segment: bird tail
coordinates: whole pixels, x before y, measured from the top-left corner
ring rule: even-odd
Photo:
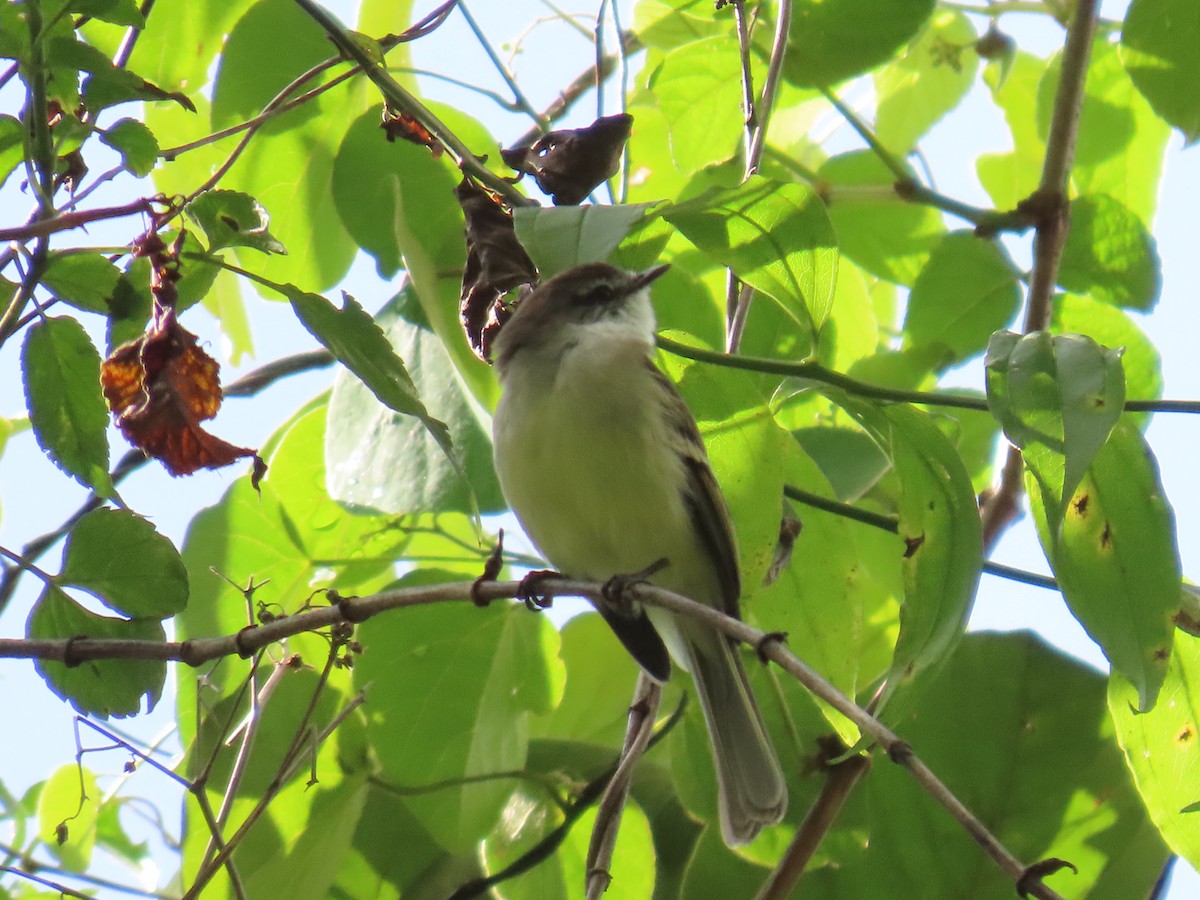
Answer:
[[[689,666],[694,679],[709,733],[718,785],[719,814],[723,838],[728,845],[749,843],[763,827],[780,822],[787,808],[787,787],[781,767],[766,730],[740,659],[730,641],[721,633],[689,624],[683,627]]]

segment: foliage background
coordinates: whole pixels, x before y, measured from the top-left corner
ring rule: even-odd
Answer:
[[[1171,140],[1155,233],[1164,262],[1164,290],[1160,307],[1142,324],[1162,354],[1166,397],[1200,397],[1200,384],[1190,352],[1190,336],[1196,334],[1195,285],[1200,277],[1190,239],[1190,212],[1200,194],[1195,164],[1183,154],[1177,134]],[[13,439],[5,451],[4,506],[0,537],[6,547],[57,525],[84,495],[62,489],[62,480],[25,434]],[[986,205],[971,165],[975,152],[963,152],[964,134],[982,150],[994,150],[1005,142],[997,117],[978,86],[951,123],[936,128],[923,145],[943,193]],[[1037,622],[1057,641],[1095,663],[1100,657],[1055,596],[984,579],[973,623],[980,627],[1012,627]],[[1147,434],[1159,457],[1167,493],[1176,507],[1185,572],[1195,572],[1196,526],[1187,513],[1195,493],[1190,447],[1195,446],[1195,426],[1190,419],[1159,415]],[[180,546],[188,511],[210,503],[234,479],[231,473],[218,473],[169,484],[144,472],[138,483],[131,482],[121,491],[132,507],[149,515]],[[23,741],[20,753],[0,749],[5,785],[12,792],[47,773],[46,759],[70,760],[73,743],[64,709],[28,709],[23,716],[31,740],[47,739],[45,749],[31,753],[31,744]],[[312,345],[306,333],[297,329],[287,307],[250,299],[258,360]],[[534,74],[523,82],[539,107],[556,92],[566,76],[573,76],[587,58],[585,53],[559,71],[554,64],[562,59],[552,38],[534,33],[545,45],[530,44],[522,61]],[[246,401],[244,414],[232,400],[218,421],[222,435],[239,444],[259,446],[272,429],[254,409],[260,401]],[[1041,553],[1027,519],[1005,536],[995,558],[1037,569]],[[374,266],[359,259],[345,285],[371,309],[391,293],[373,272]],[[273,389],[269,402],[274,410],[293,409],[328,382],[327,375],[313,375]],[[5,694],[45,698],[44,690],[29,666],[5,665],[2,675]],[[1023,47],[1047,54],[1058,49],[1061,31],[1038,28],[1027,19],[1012,30]],[[443,58],[448,51],[435,42],[444,39],[456,54],[471,45],[460,29],[414,45],[414,62]],[[492,18],[494,10],[476,10],[489,34],[509,34],[530,17],[515,11],[509,16]],[[200,327],[204,314],[198,309],[186,322],[221,347],[223,338],[212,323]],[[15,415],[24,404],[6,383],[0,413]],[[951,380],[979,389],[983,374],[976,368],[953,373]],[[858,140],[843,126],[831,145],[834,150],[859,148]],[[502,141],[521,130],[512,119],[493,128]],[[0,355],[0,371],[16,371],[12,345]],[[5,621],[5,635],[22,633],[19,618],[10,614]],[[1108,3],[1102,13],[1118,20],[1123,14],[1122,4]],[[1021,241],[1010,242],[1018,264],[1027,264]],[[8,209],[14,185],[6,185],[3,208]],[[57,493],[47,498],[40,486],[54,483]],[[172,708],[170,695],[159,706],[159,714]],[[32,601],[27,595],[15,605],[26,610]],[[468,99],[454,93],[452,102],[466,106]],[[579,124],[591,117],[580,110]],[[226,381],[238,370],[226,368]],[[354,19],[344,9],[343,21]]]

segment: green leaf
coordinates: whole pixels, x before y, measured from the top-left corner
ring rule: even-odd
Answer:
[[[1148,312],[1156,305],[1161,288],[1161,266],[1155,241],[1139,218],[1116,199],[1100,194],[1081,197],[1072,202],[1070,228],[1063,252],[1058,280],[1064,288],[1114,305]]]
[[[1200,82],[1200,19],[1191,0],[1132,0],[1128,8],[1121,37],[1121,58],[1132,80],[1159,116],[1181,131],[1190,145],[1200,138],[1200,102],[1194,92],[1180,87]]]
[[[422,401],[402,359],[397,356],[377,323],[349,294],[343,294],[343,306],[340,310],[322,296],[301,291],[290,284],[278,287],[291,300],[294,310],[307,330],[367,386],[380,402],[394,411],[418,418],[435,440],[448,460],[461,474],[462,468],[454,453],[452,437],[446,424],[433,417]]]
[[[255,198],[240,192],[228,190],[210,190],[202,194],[187,205],[186,212],[204,231],[209,243],[208,251],[212,252],[229,246],[247,246],[268,254],[287,254],[286,248],[269,232],[270,218],[266,210]]]
[[[681,172],[694,173],[708,166],[728,161],[737,152],[743,129],[740,80],[741,67],[735,42],[726,33],[682,46],[667,53],[657,67],[651,70],[648,85],[667,124],[672,161]]]
[[[171,100],[194,112],[195,108],[188,97],[181,93],[164,90],[128,69],[115,67],[109,57],[97,48],[76,39],[72,36],[54,38],[46,43],[46,57],[54,66],[88,73],[84,85],[82,98],[88,109],[94,113],[106,108],[132,100],[158,101]]]
[[[188,595],[187,572],[174,546],[145,519],[127,510],[102,508],[85,515],[72,529],[66,544],[64,566],[59,578],[61,583],[81,588],[95,595],[114,611],[131,618],[166,618],[179,612],[186,606]]]
[[[146,20],[139,10],[136,0],[71,0],[65,7],[71,11],[117,25],[122,25],[142,29],[146,28]]]
[[[377,104],[354,121],[343,137],[334,160],[331,185],[338,216],[351,237],[375,259],[379,276],[390,279],[405,265],[404,258],[416,239],[441,248],[456,240],[458,255],[462,257],[463,214],[452,193],[455,181],[443,163],[433,158],[427,148],[401,142],[390,144],[379,126],[382,106]]]
[[[410,285],[393,298],[374,319],[384,332],[396,359],[405,360],[416,377],[410,392],[428,403],[428,418],[444,425],[468,478],[449,462],[435,435],[413,415],[401,415],[384,405],[366,385],[348,371],[338,372],[331,397],[325,451],[330,496],[352,506],[393,514],[458,511],[469,514],[477,507],[484,513],[507,510],[491,462],[492,444],[440,340],[425,325],[418,300]]]
[[[814,193],[800,184],[785,184],[754,175],[743,184],[730,189],[713,187],[694,199],[667,208],[663,214],[686,238],[722,265],[731,267],[740,279],[775,300],[802,329],[819,329],[830,314],[837,276],[837,242],[823,204]]]
[[[929,259],[931,252],[946,232],[942,216],[931,207],[903,201],[894,191],[895,176],[868,150],[840,154],[826,161],[819,170],[819,177],[831,184],[828,213],[836,234],[840,251],[868,272],[878,277],[910,287]]]
[[[1092,638],[1099,643],[1114,670],[1136,686],[1139,710],[1148,711],[1153,707],[1166,674],[1180,598],[1181,573],[1173,512],[1165,497],[1152,451],[1135,426],[1124,418],[1116,426],[1071,498],[1059,527],[1051,517],[1053,498],[1047,498],[1036,473],[1027,474],[1026,485],[1039,535],[1066,602]]]
[[[1072,183],[1078,195],[1107,194],[1123,204],[1149,227],[1152,223],[1170,127],[1158,116],[1137,89],[1121,63],[1117,46],[1101,35],[1093,44],[1084,99],[1080,114]],[[1036,118],[1040,143],[1044,141],[1048,133],[1061,66],[1061,54],[1052,60],[1038,88]]]
[[[53,251],[48,256],[47,265],[41,280],[57,298],[79,309],[108,315],[112,298],[121,272],[103,254],[91,252],[75,252]]]
[[[401,616],[375,617],[358,628],[358,638],[366,649],[353,671],[356,687],[370,686],[371,702],[366,709],[369,735],[386,778],[395,784],[413,787],[523,768],[525,762],[529,713],[543,713],[557,703],[562,691],[562,669],[556,658],[557,633],[544,617],[530,615],[522,605],[494,604],[486,608],[441,604],[435,607],[412,607]],[[485,779],[446,787],[434,793],[416,792],[408,796],[408,806],[443,846],[455,853],[471,853],[477,848],[479,835],[490,830],[512,790],[512,781]],[[426,690],[413,690],[414,685],[437,685],[436,703]],[[424,569],[422,578],[435,578],[439,573]]]
[[[904,331],[912,345],[943,345],[953,351],[955,361],[967,359],[984,350],[992,333],[1011,322],[1019,309],[1022,293],[1016,268],[998,243],[976,237],[970,232],[955,232],[947,235],[934,251],[912,287],[904,323]]]
[[[1122,764],[1105,705],[1103,676],[1048,646],[1030,633],[966,635],[944,670],[934,676],[897,729],[961,801],[1019,859],[1067,858],[1080,870],[1049,874],[1044,883],[1061,896],[1115,899],[1148,896],[1169,854],[1151,827]],[[980,858],[978,846],[900,766],[876,766],[861,786],[860,829],[831,833],[823,847],[832,856],[828,865],[805,875],[803,897],[818,900],[876,897],[969,898],[973,900],[1005,900],[1014,896],[1012,877]]]
[[[542,900],[546,898],[575,896],[588,879],[587,867],[590,837],[595,827],[596,810],[593,806],[573,823],[563,843],[541,864],[503,883],[503,897],[507,900]],[[540,802],[543,809],[552,809],[543,790],[522,786],[512,795],[495,831],[487,837],[480,849],[485,873],[495,873],[516,862],[560,823],[561,816],[530,815],[530,807]],[[630,802],[623,808],[613,859],[620,860],[618,872],[604,894],[605,900],[644,900],[654,895],[656,876],[654,842],[647,816],[635,802]]]
[[[521,207],[514,210],[514,225],[518,240],[536,264],[543,279],[575,266],[591,262],[607,261],[615,249],[655,204],[645,203],[614,206]]]
[[[934,10],[934,0],[800,0],[794,4],[789,33],[789,46],[783,70],[784,76],[795,85],[809,87],[831,86],[848,78],[867,71],[889,59],[897,49],[913,38]]]
[[[29,328],[22,349],[22,368],[25,384],[27,409],[38,444],[61,469],[102,496],[113,496],[115,488],[108,474],[109,452],[107,437],[108,414],[99,383],[100,357],[80,323],[67,317],[48,317]]]
[[[642,0],[634,6],[633,31],[646,46],[667,49],[726,33],[727,25],[716,16],[707,0]]]
[[[1065,514],[1065,506],[1123,412],[1126,393],[1119,351],[1108,349],[1081,335],[1055,335],[1039,331],[1024,336],[998,331],[992,338],[985,361],[989,405],[1009,440],[1020,449],[1030,472],[1039,482],[1052,534],[1056,534]]]
[[[756,621],[771,631],[787,631],[790,648],[847,696],[857,696],[863,620],[864,599],[857,575],[859,561],[851,525],[846,519],[802,507],[796,511],[803,525],[791,549],[791,560],[772,584],[748,592]],[[806,455],[799,444],[788,441],[782,452],[787,482],[831,498],[833,492],[814,461]],[[859,738],[857,727],[840,714],[822,705],[826,717],[847,746],[853,746]]]
[[[18,119],[10,115],[0,115],[0,186],[2,186],[10,175],[22,161],[24,153],[24,131]]]
[[[890,468],[890,459],[870,437],[862,431],[824,426],[799,429],[793,432],[794,437],[804,451],[820,469],[835,498],[844,502],[853,502],[861,498]]]
[[[38,800],[38,837],[68,872],[86,872],[91,862],[96,840],[97,812],[101,794],[92,771],[72,762],[59,767],[45,783]]]
[[[66,700],[80,713],[88,715],[123,717],[136,715],[142,711],[142,699],[146,700],[146,711],[152,710],[161,696],[166,676],[166,662],[159,660],[112,659],[86,661],[75,667],[68,667],[64,663],[46,660],[35,661],[35,667],[53,693]],[[124,640],[138,640],[162,643],[166,638],[162,625],[156,620],[130,620],[99,616],[85,609],[56,587],[47,585],[30,614],[27,629],[29,639],[64,640],[77,637]]]
[[[1057,332],[1085,334],[1104,346],[1122,349],[1121,363],[1125,376],[1127,397],[1135,399],[1155,399],[1161,397],[1163,388],[1162,362],[1160,354],[1148,337],[1128,314],[1113,306],[1089,298],[1060,293],[1054,300],[1052,325]],[[1144,420],[1148,414],[1135,414],[1135,419]]]
[[[346,780],[331,788],[325,785],[303,803],[309,815],[306,827],[297,828],[289,834],[286,844],[268,856],[260,857],[262,864],[245,879],[245,890],[248,897],[286,897],[290,900],[323,900],[334,895],[330,888],[343,864],[361,816],[368,789],[362,776]]]
[[[148,840],[135,841],[124,828],[120,815],[122,810],[127,804],[136,805],[134,798],[114,798],[107,799],[101,806],[98,812],[96,839],[99,846],[115,857],[137,867],[150,859],[150,849]]]
[[[294,283],[317,292],[338,283],[348,270],[357,249],[337,215],[332,188],[333,159],[349,126],[368,106],[368,80],[358,78],[322,94],[319,101],[306,103],[270,120],[239,158],[237,164],[222,180],[222,187],[251,195],[272,212],[272,230],[281,243],[294,249],[292,256],[262,259],[239,250],[237,257],[267,279]],[[231,30],[220,57],[212,94],[211,131],[227,127],[257,116],[268,102],[299,76],[336,54],[321,27],[291,0],[262,0],[252,5]]]
[[[962,636],[974,598],[982,561],[982,534],[978,507],[971,481],[956,450],[928,415],[906,404],[890,404],[880,408],[862,400],[833,392],[828,395],[859,422],[891,458],[900,489],[898,507],[904,589],[899,631],[888,681],[889,694],[922,671],[942,663]]]
[[[130,118],[122,118],[100,133],[101,141],[116,150],[121,156],[124,167],[137,176],[147,176],[153,169],[158,157],[159,146],[152,132],[140,121]]]
[[[1171,849],[1193,866],[1200,866],[1200,818],[1188,812],[1200,795],[1194,775],[1200,758],[1200,641],[1177,630],[1172,654],[1160,695],[1160,702],[1151,710],[1139,712],[1140,697],[1137,688],[1115,671],[1110,679],[1108,695],[1109,709],[1116,727],[1118,741],[1150,817]]]
[[[927,132],[963,99],[974,81],[980,60],[973,48],[977,35],[967,16],[959,11],[936,11],[918,38],[910,44],[903,56],[874,75],[877,104],[875,134],[880,142],[899,155],[907,155]]]
[[[632,657],[620,647],[612,631],[598,613],[586,612],[568,619],[560,631],[560,657],[565,669],[565,686],[561,702],[547,714],[530,717],[530,736],[596,744],[618,750],[621,746],[628,718],[628,707],[613,699],[632,696],[639,670]],[[666,698],[661,706],[665,709],[670,707],[671,701]],[[676,679],[672,686],[679,688],[680,680]]]

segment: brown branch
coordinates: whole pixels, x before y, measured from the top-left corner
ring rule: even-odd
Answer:
[[[585,865],[586,893],[587,900],[600,900],[612,880],[610,870],[622,815],[631,787],[636,766],[650,745],[654,724],[662,695],[662,686],[640,671],[628,717],[627,728],[619,762],[598,807]]]
[[[143,198],[123,205],[71,212],[48,218],[35,220],[26,225],[10,228],[0,228],[0,241],[15,241],[22,242],[38,237],[44,237],[53,233],[80,227],[93,222],[153,211],[152,200]]]
[[[836,820],[851,792],[861,779],[871,769],[871,760],[869,756],[855,755],[828,767],[824,786],[812,805],[779,864],[760,890],[755,900],[787,900],[823,839]]]
[[[248,657],[263,647],[293,635],[343,623],[356,624],[390,609],[439,603],[490,601],[517,597],[522,590],[519,582],[461,582],[395,589],[360,598],[343,598],[330,591],[331,606],[308,610],[267,623],[244,628],[236,634],[171,642],[87,638],[51,639],[0,639],[0,658],[39,658],[77,665],[87,660],[124,658],[180,661],[193,666],[224,656]],[[894,762],[904,767],[925,791],[948,812],[1012,881],[1033,880],[1028,892],[1042,900],[1059,900],[1058,894],[1027,876],[1030,869],[1010,852],[897,735],[768,634],[718,610],[657,587],[640,583],[630,588],[634,600],[693,618],[756,648],[763,657],[776,663],[809,691],[854,722],[864,736],[880,746]],[[600,583],[564,579],[547,581],[542,588],[547,597],[580,596],[601,602],[604,588]]]
[[[1078,0],[1067,32],[1060,75],[1039,187],[1019,208],[1032,215],[1035,221],[1034,258],[1023,330],[1027,333],[1044,329],[1049,322],[1052,300],[1062,255],[1069,229],[1069,203],[1067,193],[1097,16],[1098,0]],[[986,552],[1017,516],[1022,490],[1023,460],[1019,449],[1010,445],[999,485],[981,511]]]

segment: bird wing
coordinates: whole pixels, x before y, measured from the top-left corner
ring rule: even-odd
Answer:
[[[684,501],[689,513],[692,526],[713,562],[719,581],[724,612],[739,618],[740,580],[735,536],[730,516],[723,495],[710,466],[696,422],[682,397],[667,377],[648,359],[646,364],[664,387],[671,400],[671,407],[667,410],[671,424],[694,452],[685,455],[683,460],[687,474]]]

